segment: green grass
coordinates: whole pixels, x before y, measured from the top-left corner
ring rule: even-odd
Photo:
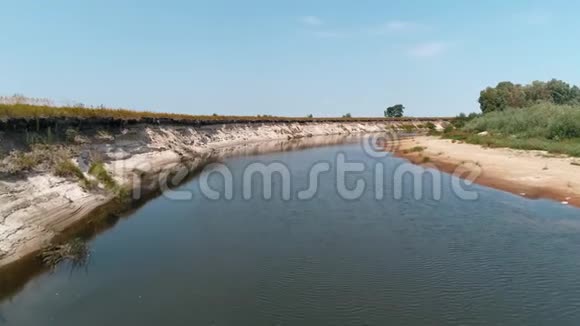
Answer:
[[[109,191],[115,195],[115,200],[119,203],[127,203],[130,199],[131,191],[127,188],[118,184],[117,183],[106,169],[103,163],[98,161],[92,163],[90,167],[88,172],[95,177],[98,182],[104,185],[105,189]]]
[[[477,144],[488,147],[504,147],[525,150],[540,150],[556,154],[564,154],[580,158],[580,106],[562,105],[557,105],[549,103],[540,103],[527,108],[511,109],[483,114],[467,122],[464,127],[456,130],[445,130],[442,137],[472,144]],[[489,135],[483,136],[477,134],[486,130]]]
[[[108,172],[102,162],[94,162],[90,167],[88,172],[95,177],[98,181],[104,185],[107,190],[115,191],[118,187],[116,182]]]
[[[501,135],[495,135],[491,134],[487,136],[480,136],[476,134],[463,131],[454,131],[443,135],[443,137],[457,141],[463,141],[467,143],[481,145],[487,147],[499,147],[526,150],[540,150],[555,154],[563,154],[575,157],[580,157],[580,138],[576,138],[556,141],[544,138],[534,137],[536,138],[518,138]]]
[[[499,134],[521,138],[542,138],[554,140],[559,140],[576,138],[580,138],[580,106],[558,105],[546,103],[541,103],[528,108],[516,109],[512,109],[487,113],[468,122],[461,130],[474,133],[485,131],[494,134]]]

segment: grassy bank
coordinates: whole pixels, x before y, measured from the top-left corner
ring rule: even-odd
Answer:
[[[527,150],[541,150],[557,154],[566,154],[571,156],[580,157],[580,106],[562,105],[543,103],[526,108],[510,109],[502,111],[490,112],[474,118],[467,122],[463,127],[453,130],[447,130],[443,137],[491,147],[506,147]],[[480,134],[485,131],[486,135]]]
[[[123,109],[114,109],[101,107],[97,108],[77,107],[70,107],[66,106],[60,107],[23,104],[0,104],[0,118],[6,119],[9,118],[38,118],[36,117],[48,118],[52,117],[59,118],[69,117],[78,118],[104,118],[127,119],[155,118],[159,119],[196,120],[217,120],[229,118],[244,119],[253,118],[257,117],[226,116],[217,115],[194,115],[170,113],[161,113],[146,111],[142,111]],[[267,117],[273,119],[279,117]]]
[[[86,119],[95,118],[132,119],[137,120],[145,118],[182,120],[229,121],[233,120],[253,122],[254,121],[322,121],[332,120],[355,121],[381,121],[385,120],[392,121],[435,120],[448,120],[451,118],[437,118],[427,117],[421,118],[407,117],[395,118],[373,117],[309,117],[286,117],[265,115],[249,116],[229,116],[216,114],[210,115],[195,115],[171,113],[162,113],[147,111],[142,111],[123,109],[116,109],[100,107],[96,108],[89,108],[81,106],[73,107],[65,106],[61,107],[41,105],[21,104],[4,104],[0,103],[0,119],[29,118],[81,118]]]

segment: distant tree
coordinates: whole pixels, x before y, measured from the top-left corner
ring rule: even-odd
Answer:
[[[308,114],[307,117],[308,118],[313,118],[313,115],[312,114]]]
[[[384,116],[387,117],[402,117],[404,113],[405,107],[401,104],[396,104],[396,105],[389,107],[384,111]]]
[[[472,112],[468,115],[464,114],[466,113],[461,113],[455,117],[456,118],[451,121],[451,123],[455,128],[460,128],[464,126],[467,122],[479,116],[477,113]]]
[[[482,115],[475,112],[471,112],[467,117],[468,120],[471,120],[480,116]]]
[[[352,118],[351,113],[347,113],[343,115],[343,118],[351,118],[351,116]]]

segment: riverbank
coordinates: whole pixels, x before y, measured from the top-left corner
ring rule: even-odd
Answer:
[[[304,139],[317,137],[361,135],[409,128],[419,130],[428,122],[435,123],[439,129],[447,122],[441,120],[407,119],[403,121],[331,122],[317,122],[303,123],[291,122],[214,124],[198,126],[187,125],[123,124],[102,124],[85,121],[73,130],[68,120],[58,126],[39,124],[39,128],[4,128],[0,134],[3,152],[24,151],[29,140],[41,138],[45,143],[53,141],[58,148],[69,147],[74,155],[70,160],[77,171],[73,176],[56,176],[52,170],[42,167],[42,159],[38,167],[30,167],[13,175],[0,175],[0,268],[36,254],[48,245],[61,234],[86,222],[87,217],[100,207],[110,204],[117,194],[110,191],[90,170],[99,162],[117,189],[129,189],[132,201],[159,190],[160,184],[169,179],[176,185],[171,177],[184,171],[196,171],[208,163],[226,157],[256,152],[255,144],[280,140]],[[79,181],[97,183],[96,189],[88,189]],[[277,146],[259,150],[276,151]],[[67,129],[62,128],[64,123],[68,123]],[[4,157],[4,163],[12,157]],[[21,160],[28,156],[17,156]]]
[[[460,169],[476,176],[474,182],[532,199],[545,198],[580,207],[580,179],[574,178],[580,171],[579,160],[568,156],[550,154],[544,151],[532,151],[503,148],[491,148],[459,142],[458,141],[429,136],[421,136],[406,140],[402,140],[396,154],[415,163],[433,167],[452,174]]]

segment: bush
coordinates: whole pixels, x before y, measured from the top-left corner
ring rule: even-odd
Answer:
[[[565,139],[569,139],[573,138],[580,137],[580,117],[572,117],[569,115],[561,115],[556,117],[549,123],[547,133],[547,138],[556,140]]]
[[[54,165],[53,172],[56,176],[58,176],[66,178],[75,177],[81,180],[85,179],[84,175],[77,165],[73,163],[70,159],[66,158],[62,158],[57,161]]]
[[[493,134],[513,135],[519,138],[542,138],[558,140],[561,139],[570,139],[580,137],[580,106],[565,106],[546,103],[540,103],[528,108],[522,109],[508,109],[504,111],[499,111],[487,113],[468,122],[463,129],[471,133],[487,131]]]
[[[110,174],[106,170],[105,165],[101,162],[94,162],[89,169],[89,174],[93,175],[96,179],[104,185],[107,190],[117,190],[117,184]]]
[[[419,146],[415,146],[411,148],[403,151],[405,153],[413,153],[422,152],[427,148],[425,147]]]
[[[399,127],[406,132],[410,133],[416,130],[417,128],[412,124],[404,124]]]

